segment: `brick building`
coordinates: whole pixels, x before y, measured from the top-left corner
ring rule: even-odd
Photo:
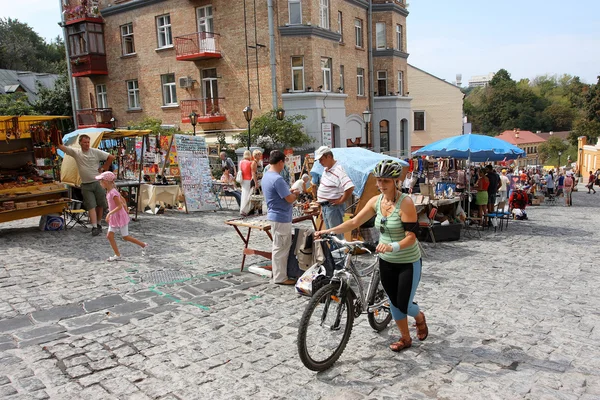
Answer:
[[[539,163],[538,146],[547,140],[530,131],[522,131],[516,128],[513,130],[508,130],[503,132],[499,135],[497,137],[520,148],[526,152],[526,156],[524,158],[520,158],[516,160],[518,167],[524,167],[528,165],[538,165]]]
[[[372,110],[370,146],[378,150],[410,150],[410,98],[404,95],[407,85],[406,18],[408,13],[402,0],[372,0],[372,39],[369,45],[369,2],[365,0],[211,0],[102,0],[92,3],[86,10],[79,7],[81,0],[66,1],[64,16],[71,70],[76,82],[78,119],[79,126],[110,126],[112,118],[117,126],[128,126],[147,116],[161,119],[163,124],[177,126],[186,131],[192,131],[189,115],[192,111],[198,114],[197,132],[206,134],[208,141],[213,141],[217,132],[224,132],[228,136],[244,131],[247,125],[242,110],[250,103],[255,116],[281,106],[288,114],[306,114],[305,129],[315,140],[314,147],[323,144],[323,129],[331,129],[331,144],[338,147],[367,142],[362,112]],[[369,84],[370,71],[373,77],[373,87]]]

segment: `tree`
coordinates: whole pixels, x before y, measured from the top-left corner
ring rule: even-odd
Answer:
[[[276,110],[272,110],[253,120],[250,133],[252,144],[263,148],[267,151],[274,149],[281,149],[299,147],[310,143],[314,140],[303,131],[303,126],[301,122],[306,118],[304,115],[298,115],[286,116],[282,121],[276,120]],[[238,147],[243,147],[247,146],[248,137],[247,132],[239,135],[235,135],[234,139],[238,141]]]
[[[38,84],[38,99],[33,105],[35,112],[41,115],[63,115],[68,116],[73,114],[71,101],[69,80],[66,74],[62,74],[55,82],[53,88],[47,88],[40,84]]]
[[[15,92],[17,93],[5,94],[0,94],[0,115],[10,116],[29,115],[34,113],[33,108],[29,102],[26,94],[22,92]]]
[[[586,96],[585,101],[585,108],[587,115],[587,119],[590,121],[596,121],[600,122],[600,76],[598,76],[598,82],[590,88]]]
[[[181,132],[175,128],[162,127],[162,120],[155,118],[147,117],[142,120],[136,124],[131,126],[132,129],[143,130],[150,130],[154,134],[159,134],[164,136],[168,136]]]
[[[573,128],[569,135],[569,140],[572,144],[577,145],[578,137],[583,136],[587,137],[587,142],[590,143],[595,144],[597,140],[600,135],[600,122],[594,120],[590,121],[584,118],[580,118],[574,122]]]
[[[564,152],[569,147],[563,140],[555,136],[551,136],[546,142],[539,145],[537,149],[538,149],[539,159],[543,163],[551,157],[558,157],[558,152]]]

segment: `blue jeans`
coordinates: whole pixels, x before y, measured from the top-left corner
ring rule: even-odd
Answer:
[[[322,208],[322,213],[326,228],[330,229],[342,224],[345,221],[343,220],[345,209],[344,203],[339,205],[329,205]],[[337,237],[343,240],[343,234],[338,234]]]

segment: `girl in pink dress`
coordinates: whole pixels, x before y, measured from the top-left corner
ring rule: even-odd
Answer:
[[[143,248],[142,253],[144,256],[150,246],[140,241],[129,235],[128,229],[129,219],[125,201],[117,190],[114,183],[116,177],[111,171],[107,171],[95,177],[96,180],[100,180],[101,185],[107,192],[107,200],[109,207],[109,211],[105,220],[109,225],[107,237],[115,254],[107,259],[109,262],[122,260],[115,238],[115,232],[119,232],[124,240],[136,244]]]

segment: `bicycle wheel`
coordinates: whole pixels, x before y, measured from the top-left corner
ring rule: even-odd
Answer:
[[[354,318],[352,296],[348,293],[338,296],[339,284],[329,284],[320,289],[313,295],[305,309],[301,319],[298,334],[298,350],[301,361],[309,369],[315,371],[323,371],[332,366],[341,355],[350,337]]]
[[[371,327],[378,332],[379,332],[386,328],[391,321],[392,317],[389,307],[383,307],[383,306],[368,313],[368,320]],[[387,295],[381,283],[379,271],[376,269],[373,273],[373,277],[370,292],[367,299],[369,306],[379,303],[388,299]]]

